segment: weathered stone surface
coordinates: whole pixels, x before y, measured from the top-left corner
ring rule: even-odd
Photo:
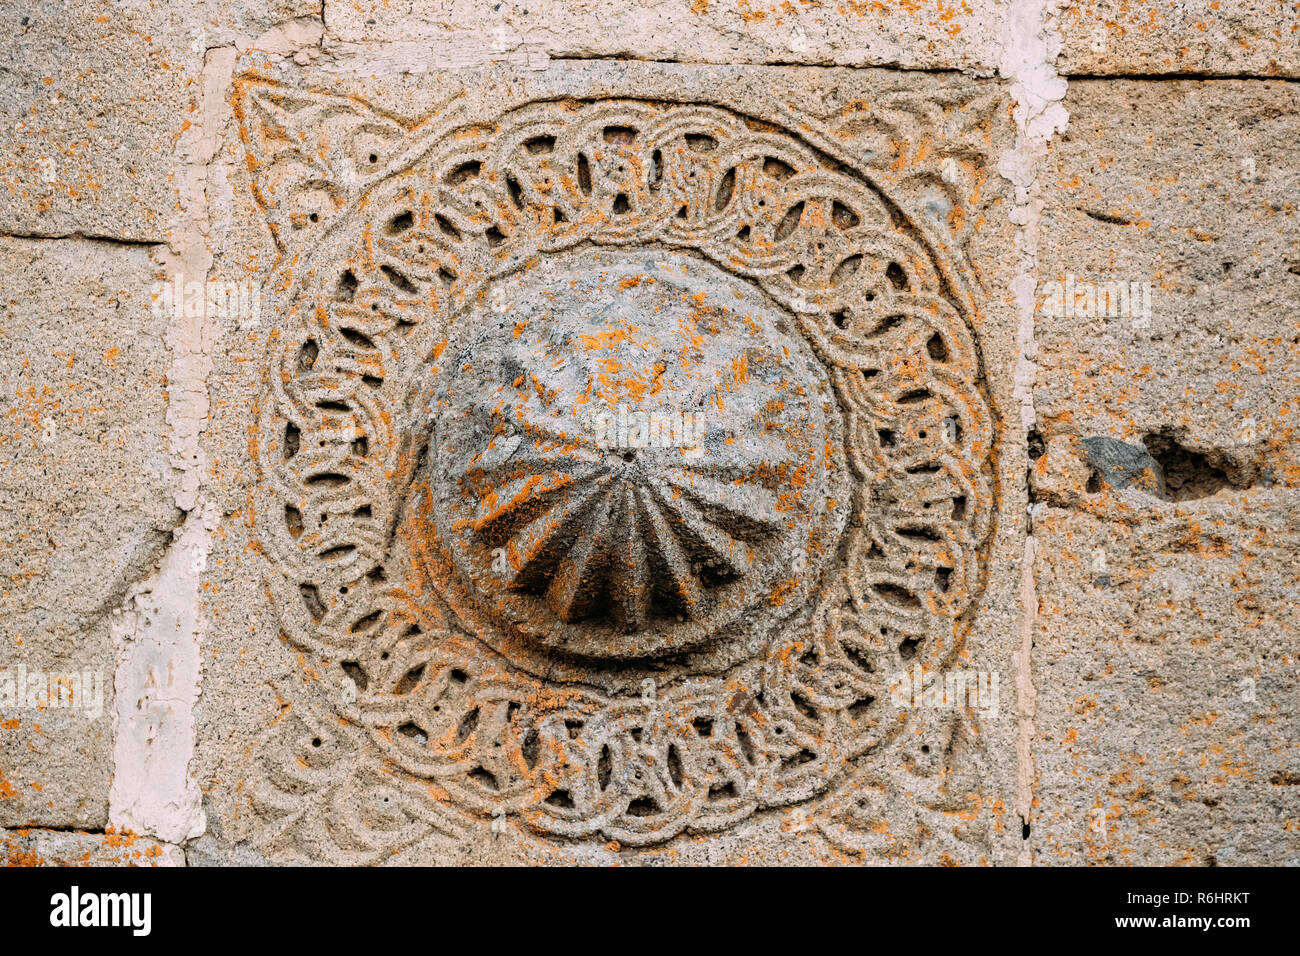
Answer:
[[[1037,803],[1030,841],[1038,863],[1101,863],[1131,865],[1295,865],[1300,862],[1296,786],[1300,784],[1300,698],[1296,691],[1298,584],[1294,554],[1300,532],[1294,490],[1251,490],[1184,505],[1160,503],[1138,491],[1093,496],[1082,510],[1049,509],[1036,521],[1038,605],[1034,665],[1037,706],[1034,752]]]
[[[327,41],[356,54],[355,44],[419,70],[416,51],[424,49],[425,68],[481,65],[489,60],[522,59],[534,63],[551,58],[615,58],[702,63],[799,63],[829,65],[964,69],[991,75],[999,66],[1006,5],[992,0],[955,4],[925,0],[915,3],[779,3],[766,0],[723,2],[716,0],[678,0],[613,4],[591,0],[534,3],[521,0],[495,4],[417,0],[397,15],[389,4],[371,1],[339,3],[325,3]],[[397,46],[382,54],[377,47],[385,43]]]
[[[888,73],[558,63],[543,71],[500,69],[362,84],[373,101],[330,99],[358,81],[253,61],[261,75],[238,73],[236,111],[252,162],[227,155],[233,207],[217,270],[232,277],[283,258],[268,280],[267,324],[220,339],[207,455],[227,513],[204,577],[208,648],[197,749],[213,839],[202,859],[413,861],[672,861],[1003,860],[1018,831],[1007,819],[1015,770],[989,761],[982,743],[1015,735],[1010,705],[983,712],[896,702],[889,689],[910,666],[1001,672],[1010,650],[995,644],[1019,582],[1012,562],[1023,523],[1003,520],[993,477],[1024,473],[1024,460],[1002,451],[996,404],[1010,399],[1011,298],[977,283],[1003,288],[1011,226],[997,209],[1006,197],[989,167],[1009,141],[1004,96],[995,84],[932,76],[923,90]],[[650,447],[589,431],[588,401],[610,412],[705,413],[703,441]],[[872,394],[893,419],[865,427],[852,409]],[[956,307],[937,290],[941,267],[964,297]],[[883,188],[913,225],[899,230],[884,209]],[[861,535],[878,526],[878,552]]]
[[[43,866],[64,867],[185,866],[184,854],[177,847],[127,833],[85,833],[32,829],[0,830],[0,861],[8,867],[32,867]]]
[[[1035,400],[1044,442],[1034,466],[1037,614],[1034,650],[1036,811],[1030,846],[1041,863],[1220,864],[1296,863],[1296,624],[1294,416],[1300,381],[1294,301],[1298,290],[1297,170],[1290,151],[1300,125],[1293,83],[1088,81],[1070,84],[1071,129],[1051,146],[1049,197],[1038,258],[1043,278],[1085,290],[1069,315],[1044,287],[1036,323],[1039,369]],[[1099,315],[1085,293],[1108,282],[1150,284],[1150,309]]]
[[[0,157],[0,232],[14,235],[103,237],[143,242],[174,242],[185,229],[197,227],[192,210],[183,209],[183,179],[177,175],[178,158],[187,144],[186,133],[199,122],[204,85],[199,78],[214,48],[263,42],[281,48],[285,30],[301,35],[311,32],[302,25],[314,17],[319,36],[320,0],[213,0],[192,4],[158,4],[97,0],[27,0],[12,6],[0,47]]]
[[[1149,452],[1172,468],[1177,488],[1161,492],[1176,498],[1211,492],[1218,487],[1300,483],[1295,437],[1300,368],[1294,303],[1300,291],[1300,176],[1292,147],[1300,131],[1300,92],[1293,83],[1224,81],[1205,82],[1088,81],[1072,83],[1066,102],[1071,127],[1050,148],[1047,178],[1052,185],[1041,224],[1039,305],[1035,331],[1040,354],[1035,403],[1044,436],[1068,433],[1081,440],[1112,439]],[[1106,284],[1149,290],[1149,315],[1139,305],[1144,296],[1132,295],[1127,313],[1117,298],[1111,314],[1097,315],[1085,291],[1103,289]],[[1060,302],[1045,283],[1075,288],[1075,315],[1058,315]],[[1184,491],[1182,471],[1199,475]]]
[[[0,335],[6,343],[0,363],[5,429],[0,445],[0,480],[7,505],[2,517],[4,636],[0,664],[15,681],[20,673],[93,676],[70,706],[52,706],[39,691],[33,709],[26,688],[14,687],[15,699],[0,710],[0,765],[5,782],[0,817],[4,825],[105,826],[111,772],[114,656],[108,622],[132,582],[146,577],[169,540],[176,515],[165,428],[167,352],[161,338],[166,319],[153,316],[150,305],[155,266],[147,248],[112,243],[0,239],[0,272],[5,290]]]
[[[177,7],[92,2],[73,4],[41,2],[21,4],[10,12],[0,44],[0,59],[8,68],[0,73],[0,183],[6,201],[0,204],[0,231],[12,234],[49,236],[86,235],[147,242],[165,241],[176,200],[172,161],[181,132],[194,118],[193,81],[202,67],[203,47],[197,36],[198,23]]]
[[[0,825],[10,863],[724,864],[1293,863],[1296,843],[1296,400],[1300,400],[1298,15],[1294,3],[1135,2],[527,3],[211,0],[192,5],[32,0],[14,9],[0,43],[0,360],[3,653],[0,657]],[[157,279],[184,301],[149,308]]]
[[[1174,74],[1300,76],[1300,12],[1291,0],[1251,0],[1247,2],[1223,2],[1219,0],[1066,0],[1057,17],[1063,44],[1058,69],[1062,74],[1119,75]]]

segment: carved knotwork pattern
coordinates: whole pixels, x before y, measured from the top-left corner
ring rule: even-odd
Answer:
[[[271,357],[256,436],[258,530],[269,565],[267,589],[305,672],[304,683],[260,747],[254,801],[266,847],[307,838],[340,862],[372,861],[503,816],[552,837],[600,837],[635,846],[730,827],[760,809],[807,801],[840,780],[888,777],[888,753],[905,725],[887,701],[889,676],[919,661],[935,667],[950,659],[982,577],[981,549],[990,531],[992,426],[961,280],[899,207],[865,177],[789,132],[715,107],[620,101],[534,103],[490,122],[410,130],[352,104],[252,85],[237,100],[259,195],[285,257],[276,274],[285,318]],[[628,670],[560,660],[533,666],[492,649],[503,623],[450,570],[431,516],[425,444],[432,415],[427,384],[497,280],[577,247],[677,250],[710,261],[788,310],[831,381],[844,440],[827,457],[849,490],[836,528],[790,559],[794,584],[769,596],[770,629],[747,657],[718,663],[705,655]]]

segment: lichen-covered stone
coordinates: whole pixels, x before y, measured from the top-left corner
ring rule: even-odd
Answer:
[[[1300,212],[1294,202],[1300,182],[1292,145],[1300,131],[1300,94],[1293,83],[1091,80],[1073,83],[1066,99],[1071,125],[1050,147],[1047,178],[1053,184],[1043,214],[1036,338],[1040,352],[1035,404],[1044,436],[1069,433],[1081,440],[1113,439],[1205,475],[1208,484],[1185,494],[1211,493],[1217,488],[1300,483],[1295,440],[1296,397],[1300,394],[1300,353],[1296,348],[1295,294],[1300,293]]]
[[[589,65],[434,76],[367,101],[332,99],[312,74],[269,65],[239,75],[235,103],[248,163],[231,162],[239,234],[270,224],[258,262],[281,258],[265,288],[279,291],[265,327],[223,338],[217,364],[224,400],[209,435],[219,484],[235,509],[206,572],[209,648],[198,746],[218,854],[361,862],[579,860],[603,846],[683,859],[867,859],[989,861],[1002,857],[1012,777],[992,770],[980,740],[1007,733],[1011,712],[900,704],[889,691],[910,666],[997,669],[998,597],[1016,586],[1013,566],[988,573],[989,549],[1014,553],[1017,523],[1000,524],[992,481],[1003,469],[995,401],[1013,386],[994,344],[1011,336],[1008,304],[971,284],[969,252],[997,275],[992,252],[1010,237],[988,165],[1010,136],[995,84],[936,78],[921,92],[886,73]],[[251,244],[231,231],[229,265],[238,268]],[[320,143],[309,169],[292,143]],[[453,81],[465,94],[440,108]],[[987,630],[974,607],[989,598]],[[356,83],[324,76],[341,93]],[[700,837],[718,849],[686,851]]]
[[[1036,523],[1038,604],[1033,675],[1037,694],[1034,749],[1037,807],[1030,839],[1037,861],[1048,864],[1191,865],[1297,865],[1295,786],[1300,782],[1295,655],[1297,581],[1293,556],[1298,531],[1294,491],[1243,491],[1185,505],[1157,503],[1145,494],[1124,493],[1080,510],[1049,509]]]
[[[1117,76],[1163,74],[1294,76],[1300,75],[1300,13],[1290,0],[1252,0],[1246,3],[1217,0],[1065,0],[1056,17],[1063,47],[1057,69],[1064,74]]]
[[[148,248],[104,242],[0,239],[0,271],[5,295],[0,311],[0,336],[7,344],[0,359],[5,428],[0,444],[0,481],[7,504],[0,518],[5,628],[0,660],[0,824],[98,828],[105,826],[112,759],[115,655],[110,634],[111,620],[133,582],[147,575],[168,543],[177,518],[172,471],[167,455],[165,319],[154,314],[151,298],[156,266]]]
[[[0,830],[0,864],[9,867],[151,867],[185,865],[184,856],[177,847],[124,832],[88,833],[34,829]]]
[[[620,58],[706,64],[771,63],[965,69],[990,74],[998,70],[1007,5],[987,0],[956,4],[942,2],[890,3],[791,4],[760,0],[673,0],[652,3],[640,0],[615,4],[591,0],[547,4],[521,0],[492,4],[417,0],[398,12],[383,2],[336,3],[330,0],[324,5],[328,42],[350,52],[359,45],[380,56],[386,43],[395,62],[414,65],[432,57],[434,68],[476,65],[492,60],[520,59],[535,63],[552,58]]]
[[[0,844],[10,865],[539,864],[1295,864],[1297,445],[1299,26],[1294,3],[1127,0],[867,3],[208,0],[193,4],[32,0],[10,10],[0,42],[0,484],[8,504],[0,518]]]

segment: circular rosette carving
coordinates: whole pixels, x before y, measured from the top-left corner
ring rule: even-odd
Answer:
[[[784,615],[782,605],[803,598],[809,582],[792,574],[791,555],[830,554],[846,520],[850,495],[838,404],[824,367],[786,314],[729,274],[691,257],[661,251],[561,254],[489,290],[498,305],[456,325],[436,367],[428,474],[433,497],[431,515],[443,556],[481,606],[498,611],[499,651],[527,666],[530,658],[514,648],[519,635],[550,657],[557,653],[609,664],[713,645],[707,652],[729,664],[748,652],[750,638]]]
[[[532,103],[488,123],[414,134],[382,155],[407,157],[333,218],[326,238],[282,272],[286,310],[252,447],[260,471],[256,518],[285,635],[327,694],[360,766],[381,768],[402,810],[339,823],[358,853],[407,842],[447,817],[501,818],[562,838],[604,837],[635,846],[728,827],[759,809],[807,800],[872,762],[904,724],[889,702],[889,679],[904,668],[948,661],[982,582],[992,515],[993,427],[961,275],[895,201],[829,146],[715,107],[622,101]],[[264,813],[279,821],[307,784],[292,773],[276,775]],[[363,774],[350,784],[368,800],[383,788]]]

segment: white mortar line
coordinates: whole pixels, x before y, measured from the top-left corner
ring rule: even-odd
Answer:
[[[1019,318],[1013,398],[1018,404],[1024,442],[1036,423],[1033,395],[1037,354],[1034,323],[1036,300],[1038,229],[1043,203],[1038,175],[1044,168],[1050,136],[1064,129],[1069,117],[1061,103],[1066,91],[1066,81],[1057,75],[1053,64],[1061,48],[1054,20],[1060,0],[1013,0],[1009,6],[1000,73],[1011,81],[1017,136],[1015,148],[999,157],[998,170],[1016,189],[1011,221],[1018,227],[1015,238],[1018,269],[1011,288]],[[1025,829],[1031,822],[1035,771],[1032,747],[1035,731],[1035,691],[1032,672],[1032,646],[1038,606],[1035,575],[1036,542],[1033,535],[1030,516],[1021,565],[1019,645],[1012,656],[1017,692],[1017,765],[1015,807]],[[1017,862],[1025,866],[1033,862],[1029,842],[1023,839]]]
[[[201,577],[219,518],[219,507],[204,494],[205,457],[201,439],[209,421],[208,381],[215,342],[221,331],[208,317],[173,317],[165,338],[173,360],[168,375],[168,412],[171,462],[180,483],[174,502],[186,515],[156,573],[133,588],[109,625],[117,653],[114,725],[114,776],[108,804],[111,825],[176,845],[200,836],[206,828],[199,787],[189,771],[195,748],[194,713],[200,690],[202,620],[199,611]],[[302,62],[318,55],[324,25],[317,19],[303,18],[278,25],[260,38],[237,37],[234,45],[205,50],[195,113],[179,141],[174,177],[178,185],[178,207],[159,266],[169,281],[179,273],[185,282],[206,282],[214,262],[208,238],[213,218],[208,188],[210,170],[219,153],[232,111],[233,72],[239,53],[252,47]]]
[[[171,461],[179,482],[174,503],[186,516],[154,575],[133,587],[110,625],[118,658],[115,680],[114,775],[109,804],[110,823],[118,827],[175,844],[199,836],[205,829],[200,790],[188,771],[194,749],[194,713],[201,680],[199,583],[217,520],[217,507],[202,494],[202,480],[206,463],[200,438],[208,423],[207,381],[216,331],[205,317],[173,316],[164,340],[173,356],[167,379]],[[159,264],[168,280],[179,274],[184,282],[206,282],[213,261],[208,245],[207,168],[217,154],[230,109],[229,98],[235,48],[206,51],[194,117],[179,139],[175,180],[178,184],[178,208]]]

